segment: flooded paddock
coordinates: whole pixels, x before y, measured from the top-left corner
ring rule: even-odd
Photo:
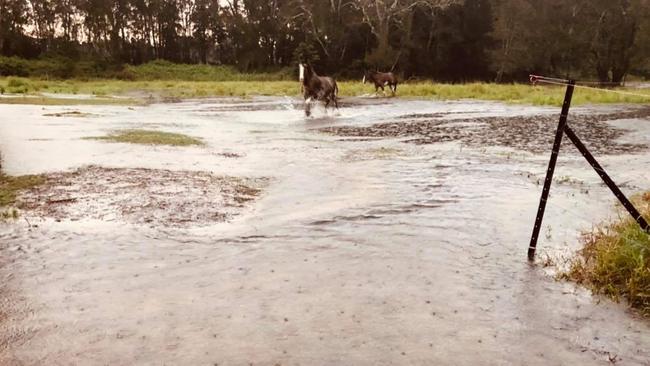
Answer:
[[[591,295],[587,290],[554,279],[555,268],[541,265],[547,257],[560,264],[578,248],[579,232],[612,215],[615,199],[572,145],[563,144],[539,245],[538,266],[527,264],[526,252],[560,109],[468,101],[448,102],[389,99],[350,99],[337,111],[305,119],[299,103],[289,97],[206,100],[144,106],[0,106],[0,149],[6,174],[47,174],[48,183],[25,194],[19,201],[26,208],[17,222],[0,224],[0,365],[130,365],[134,364],[201,365],[525,365],[593,364],[650,365],[650,325],[622,305]],[[638,107],[575,107],[569,122],[627,194],[650,188],[650,110]],[[181,133],[201,138],[206,146],[190,147],[145,146],[83,139],[123,129],[142,129]]]

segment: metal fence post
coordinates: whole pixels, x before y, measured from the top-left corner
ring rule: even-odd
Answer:
[[[568,83],[558,127],[556,133],[552,151],[544,184],[537,214],[528,251],[528,258],[530,262],[534,260],[537,243],[542,224],[544,214],[550,190],[554,172],[561,145],[562,139],[566,125],[569,111],[575,86],[575,81],[571,79]]]

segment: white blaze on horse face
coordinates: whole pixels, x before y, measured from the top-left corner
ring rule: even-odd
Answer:
[[[363,80],[363,84],[366,84],[366,77],[364,74]]]
[[[304,81],[304,70],[305,72],[303,64],[299,64],[299,79],[300,81]]]

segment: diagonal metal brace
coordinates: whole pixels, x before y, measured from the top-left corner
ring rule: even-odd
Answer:
[[[552,151],[536,218],[528,251],[528,257],[529,261],[533,261],[545,210],[558,157],[563,135],[566,133],[567,136],[581,153],[621,203],[643,230],[650,235],[650,226],[645,219],[628,199],[594,157],[567,123],[568,114],[575,86],[575,81],[571,80],[567,82],[567,88],[565,97]]]
[[[628,199],[594,157],[571,128],[567,125],[565,128],[565,132],[567,136],[573,143],[613,193],[624,207],[637,222],[646,233],[650,234],[650,227],[645,219]]]

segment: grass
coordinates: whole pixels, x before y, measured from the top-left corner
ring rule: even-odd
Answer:
[[[42,93],[94,95],[99,98],[73,100],[88,104],[130,104],[163,98],[179,99],[224,96],[246,97],[255,96],[300,96],[300,87],[299,82],[292,80],[264,80],[265,76],[256,81],[254,76],[241,76],[241,80],[214,81],[194,80],[139,80],[131,81],[112,79],[73,80],[48,80],[16,77],[0,78],[0,90],[13,94],[38,96]],[[476,99],[518,104],[560,106],[563,100],[565,88],[558,86],[532,86],[524,84],[492,84],[488,83],[444,84],[429,82],[411,82],[399,85],[397,96],[403,98],[420,98],[438,100]],[[650,103],[650,91],[620,88],[620,90],[632,91],[637,94],[648,95],[648,97],[611,93],[605,90],[596,90],[576,89],[573,100],[573,105],[601,104]],[[360,96],[374,94],[374,87],[357,81],[343,81],[339,83],[341,97]],[[41,97],[35,98],[0,98],[0,103],[41,104],[73,104],[71,100]],[[113,96],[128,96],[131,98],[110,98]]]
[[[44,183],[46,178],[38,175],[12,176],[8,176],[0,172],[0,208],[2,208],[16,204],[17,195],[20,191],[29,189]]]
[[[115,104],[144,103],[161,98],[179,99],[224,96],[246,97],[258,95],[275,96],[299,96],[301,88],[297,81],[297,71],[292,67],[272,70],[268,72],[243,73],[231,66],[176,64],[160,60],[140,65],[112,65],[96,60],[85,60],[75,61],[63,58],[50,58],[31,60],[0,56],[0,75],[19,75],[0,78],[0,93],[16,95],[38,95],[42,93],[94,95],[100,97],[126,95],[133,98],[107,98],[100,100],[76,100],[86,104]],[[565,88],[558,86],[532,86],[525,84],[498,84],[486,83],[444,84],[422,81],[399,84],[398,96],[404,98],[422,98],[440,100],[478,99],[518,104],[561,106]],[[650,91],[621,88],[648,97],[619,94],[596,90],[576,89],[573,104],[650,103]],[[368,95],[374,92],[374,86],[360,83],[361,75],[358,80],[339,82],[340,95],[344,97]],[[75,104],[70,100],[23,98],[0,98],[0,103],[29,104]]]
[[[604,225],[583,236],[584,248],[580,251],[578,257],[572,262],[570,270],[562,276],[589,287],[596,293],[607,295],[618,302],[622,297],[626,299],[632,307],[638,309],[645,317],[650,317],[650,234],[645,233],[634,220],[625,215],[615,222]],[[650,191],[634,200],[637,207],[648,221],[650,218]]]
[[[11,219],[18,219],[19,215],[19,211],[15,208],[13,207],[9,207],[11,208],[3,209],[5,208],[0,208],[0,222],[5,221]]]
[[[148,130],[127,130],[123,131],[118,131],[107,136],[97,137],[90,137],[86,139],[100,140],[114,142],[139,144],[150,145],[185,146],[199,146],[205,144],[199,139],[181,134]]]

